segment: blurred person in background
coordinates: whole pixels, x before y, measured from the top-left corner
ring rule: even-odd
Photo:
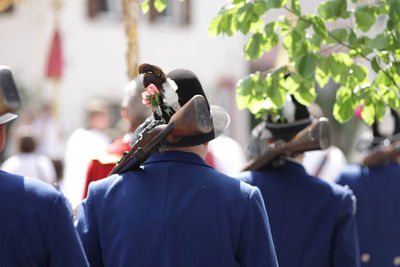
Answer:
[[[226,135],[222,135],[215,139],[210,141],[208,145],[208,151],[205,160],[209,165],[213,167],[218,171],[230,176],[238,174],[243,166],[246,164],[247,160],[245,152],[241,145],[234,139]]]
[[[240,174],[238,178],[258,187],[262,193],[269,219],[279,265],[283,267],[301,266],[306,267],[354,267],[358,266],[359,253],[355,217],[355,202],[354,195],[348,190],[339,185],[328,183],[318,178],[309,175],[301,164],[305,154],[301,153],[293,156],[277,158],[259,170],[246,171]],[[288,95],[284,107],[266,118],[256,129],[257,135],[266,138],[266,142],[262,144],[265,148],[270,144],[272,149],[275,142],[288,142],[300,131],[311,125],[313,119],[306,107],[297,102],[295,98]],[[253,139],[253,154],[258,142]]]
[[[50,185],[38,180],[9,173],[4,171],[0,171],[0,212],[1,216],[0,225],[0,266],[15,266],[84,267],[88,265],[81,243],[73,225],[72,217],[63,194]],[[1,90],[11,90],[13,96],[19,96],[8,68],[0,66],[0,83],[8,79],[4,86],[0,84]],[[0,151],[4,149],[6,142],[6,124],[18,116],[11,113],[2,113],[0,117]],[[1,102],[0,106],[2,110],[5,103]],[[4,73],[8,74],[3,78]]]
[[[50,184],[56,183],[56,173],[55,168],[51,160],[46,156],[42,154],[36,152],[37,148],[37,143],[33,136],[19,136],[18,145],[18,153],[10,157],[1,165],[1,169],[8,172],[22,176],[26,176],[34,178],[39,179]]]
[[[337,183],[348,186],[353,191],[357,198],[357,210],[356,214],[359,239],[361,266],[381,267],[384,266],[400,266],[400,217],[399,213],[400,201],[400,168],[399,147],[400,131],[400,117],[397,111],[389,108],[388,107],[382,121],[375,122],[360,140],[360,145],[369,153],[374,164],[368,166],[368,161],[360,165],[353,164],[340,173],[337,179]],[[390,148],[391,144],[395,145],[393,156],[388,153],[388,157],[379,157],[374,151],[384,151],[385,148]],[[362,107],[361,107],[356,114],[360,119]]]
[[[151,108],[148,107],[142,104],[142,94],[145,90],[143,86],[142,75],[137,78],[129,82],[124,89],[124,96],[121,105],[121,111],[122,119],[128,122],[128,132],[120,139],[118,139],[109,145],[103,154],[99,155],[99,157],[90,161],[87,173],[83,198],[86,198],[89,183],[107,177],[110,172],[123,155],[124,152],[130,150],[130,145],[132,141],[138,139],[135,135],[135,131],[139,125],[141,125],[144,121],[151,113]]]
[[[105,100],[100,98],[93,98],[88,101],[86,105],[87,123],[87,128],[79,128],[74,131],[68,139],[66,146],[64,162],[64,173],[61,185],[62,190],[71,202],[73,208],[75,209],[82,199],[84,191],[87,171],[91,159],[95,158],[99,155],[103,154],[110,142],[110,138],[104,133],[111,125],[111,116],[109,103]]]

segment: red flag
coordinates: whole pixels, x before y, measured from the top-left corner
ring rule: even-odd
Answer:
[[[53,78],[61,78],[63,69],[63,61],[61,48],[61,44],[60,35],[58,29],[55,29],[50,49],[50,52],[48,56],[46,75],[46,77]]]

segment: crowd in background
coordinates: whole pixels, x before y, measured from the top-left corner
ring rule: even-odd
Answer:
[[[85,124],[68,135],[65,124],[52,115],[52,110],[50,105],[38,108],[30,107],[21,109],[19,119],[10,125],[9,134],[10,140],[2,156],[3,160],[1,169],[6,171],[39,179],[51,184],[56,183],[62,187],[64,192],[76,206],[84,195],[86,177],[91,160],[99,160],[104,156],[107,146],[119,138],[123,138],[129,126],[129,119],[120,117],[116,118],[112,116],[111,102],[102,98],[94,98],[88,101],[84,108],[86,112]],[[230,175],[236,175],[254,155],[245,147],[226,134],[216,139],[211,141],[209,145],[209,152],[206,158],[207,163],[224,173]],[[307,152],[303,163],[309,173],[332,183],[339,173],[347,164],[347,159],[341,150],[335,145],[326,150]]]

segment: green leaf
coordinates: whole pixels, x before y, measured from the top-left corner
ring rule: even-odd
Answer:
[[[303,38],[297,31],[293,31],[286,35],[286,36],[283,41],[283,44],[288,53],[290,61],[291,60],[295,59],[299,56],[307,52],[308,51],[308,47],[307,46],[309,43],[305,40]]]
[[[263,80],[261,80],[259,73],[255,73],[250,75],[243,79],[238,82],[237,89],[238,94],[236,99],[237,103],[239,109],[243,109],[248,108],[253,114],[257,114],[262,108],[264,100],[263,90],[264,90]]]
[[[319,57],[318,60],[318,66],[316,70],[316,74],[315,76],[316,80],[321,88],[325,88],[323,87],[329,82],[330,76],[330,70],[329,61],[327,58],[323,57]]]
[[[333,0],[331,1],[326,1],[319,5],[318,9],[318,13],[322,18],[326,20],[331,21],[335,20],[341,17],[342,18],[346,18],[349,16],[349,12],[346,11],[347,7],[346,0]]]
[[[389,19],[387,22],[387,28],[390,30],[394,30],[399,31],[400,29],[400,5],[398,1],[389,1],[390,4],[389,9]]]
[[[355,47],[357,43],[357,37],[353,29],[350,29],[349,32],[348,37],[348,41],[350,46]]]
[[[390,38],[387,34],[381,33],[383,34],[379,34],[373,39],[368,42],[367,47],[371,49],[376,49],[380,51],[385,50],[389,50]]]
[[[378,55],[380,58],[381,59],[382,59],[384,63],[389,64],[390,60],[391,62],[390,58],[390,54],[386,51],[382,51],[384,52],[379,52]],[[395,55],[396,51],[397,50],[393,51]]]
[[[165,10],[166,6],[167,8],[167,3],[166,1],[168,0],[154,0],[154,6],[156,10],[160,13]]]
[[[399,76],[400,74],[400,62],[393,62],[392,66],[394,69],[396,74],[397,73]]]
[[[208,28],[208,33],[210,37],[214,37],[218,35],[220,32],[220,30],[219,25],[221,20],[221,16],[219,15],[210,21]]]
[[[373,103],[368,103],[370,104],[365,104],[362,110],[361,115],[362,119],[369,125],[372,125],[375,119],[375,107]]]
[[[267,52],[271,50],[271,48],[276,46],[279,42],[279,36],[275,33],[273,33],[273,34],[267,37],[265,44],[263,48],[265,52]]]
[[[384,70],[380,70],[378,73],[377,77],[375,79],[374,84],[377,86],[381,88],[384,87],[390,87],[392,85],[392,81],[389,78],[383,71]]]
[[[331,54],[331,55],[335,60],[335,61],[339,62],[344,65],[347,66],[351,66],[353,64],[353,60],[347,53],[339,52],[340,53]]]
[[[219,27],[220,32],[224,32],[229,36],[231,36],[236,33],[237,30],[235,18],[233,14],[234,12],[234,10],[230,10],[226,12],[222,15],[218,28]]]
[[[239,30],[244,34],[247,34],[250,29],[253,17],[253,4],[251,3],[247,3],[236,11],[236,19],[238,26]]]
[[[400,97],[396,91],[390,88],[387,88],[385,93],[383,95],[383,99],[392,109],[397,110],[400,108]]]
[[[288,0],[268,0],[267,2],[268,8],[280,8],[286,5],[287,1]]]
[[[256,14],[260,16],[264,15],[268,10],[269,8],[268,9],[268,4],[263,0],[259,1],[256,1],[254,4],[253,10],[255,13]]]
[[[368,80],[368,75],[367,77],[368,72],[367,68],[364,66],[360,65],[352,64],[351,69],[353,76],[357,79],[359,83],[366,83]]]
[[[304,15],[306,16],[303,16],[304,20],[303,19],[299,19],[296,24],[296,27],[293,29],[296,30],[300,35],[304,36],[306,32],[307,29],[312,26],[312,23],[308,22],[308,19],[305,17],[308,15]]]
[[[306,53],[299,57],[298,59],[295,66],[296,70],[301,76],[305,78],[309,78],[313,76],[316,67],[315,64],[313,57],[310,53]]]
[[[367,32],[375,23],[375,15],[373,9],[371,8],[366,4],[361,4],[356,7],[355,15],[356,21],[356,27],[360,28],[363,32]]]
[[[251,24],[250,31],[252,31],[254,33],[258,32],[262,32],[264,29],[264,22],[261,17],[257,16],[258,15],[253,15],[253,22]]]
[[[149,0],[144,0],[141,4],[141,9],[144,14],[147,14],[148,13],[150,9]]]
[[[330,32],[329,38],[328,39],[328,43],[335,44],[339,43],[337,42],[342,42],[342,43],[346,42],[348,35],[347,30],[342,28],[338,28]]]
[[[255,60],[259,58],[263,55],[264,51],[264,47],[266,43],[266,40],[264,35],[260,33],[255,33],[254,35],[249,38],[244,47],[244,51],[245,57],[246,59]]]
[[[298,0],[291,0],[290,5],[291,11],[295,14],[299,16],[300,16],[301,12],[301,8],[299,4]]]
[[[253,114],[257,114],[263,108],[263,104],[265,100],[263,99],[252,98],[250,95],[237,95],[236,100],[239,111],[247,108]]]
[[[264,30],[265,33],[267,37],[268,37],[268,36],[273,34],[275,29],[277,25],[277,22],[274,21],[274,22],[269,23],[265,25]]]
[[[315,32],[315,33],[322,37],[326,37],[327,35],[326,26],[325,28],[325,23],[320,17],[316,16],[315,16],[312,18],[313,28]]]
[[[282,85],[285,89],[285,90],[291,94],[294,94],[298,89],[303,80],[300,76],[296,74],[293,74],[291,75],[285,79],[282,79],[280,80]]]
[[[375,100],[375,113],[376,120],[381,120],[384,116],[386,112],[386,106],[384,102],[379,98]]]
[[[321,88],[324,88],[327,83],[328,83],[330,79],[329,72],[328,73],[326,72],[322,69],[318,67],[316,70],[316,80]]]
[[[376,8],[377,16],[381,16],[386,15],[389,13],[389,5],[387,1],[381,1],[378,5],[377,10]]]
[[[265,79],[266,83],[266,93],[268,97],[276,108],[278,108],[282,107],[286,99],[286,93],[285,89],[281,84],[280,86],[279,80],[275,79],[272,79],[272,77],[268,77]]]
[[[337,99],[333,109],[333,115],[338,122],[342,123],[347,121],[353,116],[354,108],[354,101],[352,97],[351,90],[351,89],[343,87],[341,87],[337,92]]]
[[[294,95],[297,101],[301,104],[307,106],[311,104],[315,99],[316,98],[316,94],[315,85],[312,79],[308,81],[304,81],[304,82],[300,84],[299,88],[295,91]]]
[[[378,73],[380,69],[379,65],[377,61],[377,57],[373,57],[375,58],[372,58],[371,63],[371,68],[377,73]]]

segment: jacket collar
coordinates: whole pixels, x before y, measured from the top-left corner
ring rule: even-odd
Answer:
[[[194,153],[178,150],[168,150],[161,154],[153,154],[142,164],[145,165],[158,162],[160,162],[175,161],[206,166],[211,168],[200,156]]]
[[[295,161],[290,159],[286,159],[284,165],[280,168],[284,168],[287,172],[294,173],[301,173],[305,175],[309,175],[306,171],[304,167],[299,163]]]

